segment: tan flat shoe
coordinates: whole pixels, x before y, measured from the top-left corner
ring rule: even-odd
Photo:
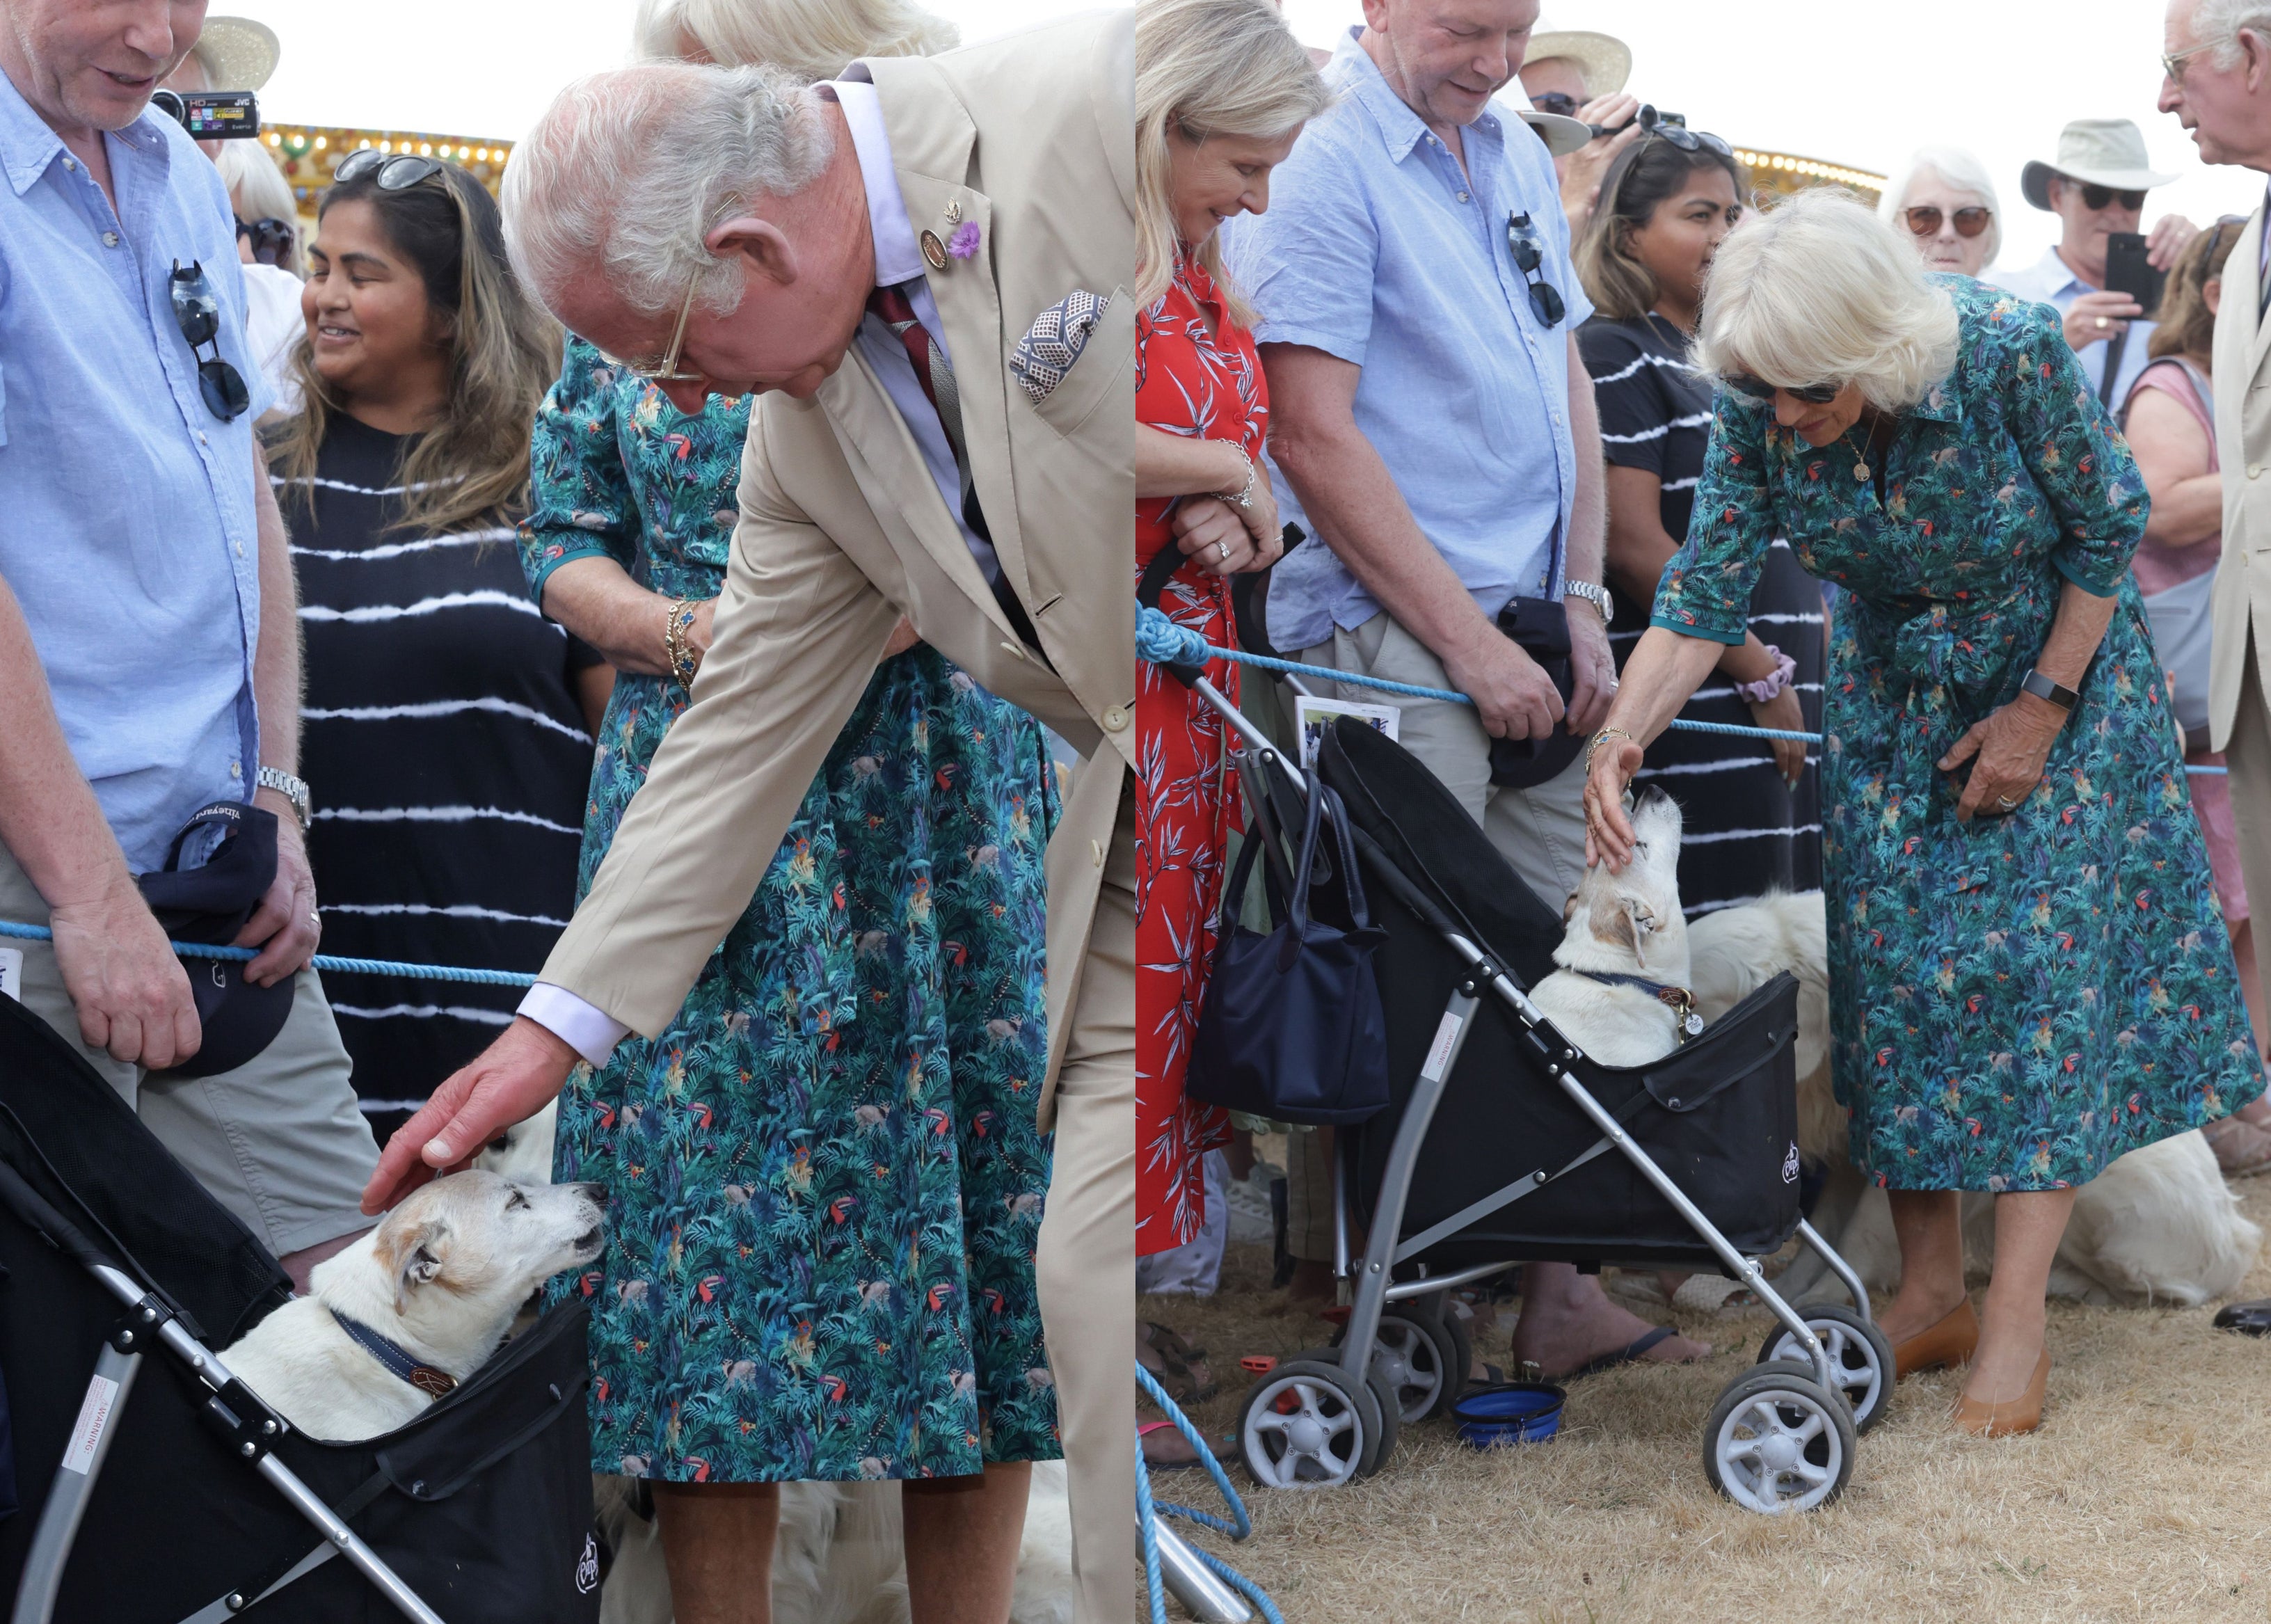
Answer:
[[[1940,1322],[1895,1345],[1895,1381],[1918,1371],[1962,1365],[1970,1360],[1978,1341],[1981,1328],[1968,1296]]]
[[[2047,1376],[2052,1366],[2046,1349],[2040,1354],[2032,1376],[2024,1391],[2015,1399],[1997,1403],[1975,1400],[1967,1393],[1961,1397],[1954,1418],[1957,1429],[1974,1435],[1993,1437],[2030,1433],[2041,1426]]]

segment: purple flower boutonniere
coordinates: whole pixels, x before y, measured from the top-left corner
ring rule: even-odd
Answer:
[[[952,233],[948,244],[948,254],[958,260],[966,260],[975,256],[980,245],[980,232],[976,221],[963,221]]]

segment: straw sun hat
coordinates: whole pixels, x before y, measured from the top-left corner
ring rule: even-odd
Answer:
[[[258,91],[274,73],[281,54],[278,36],[264,24],[249,19],[227,16],[207,16],[194,51],[203,62],[208,81],[213,91]]]
[[[1615,93],[1624,88],[1633,65],[1630,49],[1622,41],[1603,34],[1582,31],[1542,31],[1532,34],[1524,54],[1525,63],[1533,63],[1558,58],[1573,62],[1583,76],[1589,97],[1595,98]]]

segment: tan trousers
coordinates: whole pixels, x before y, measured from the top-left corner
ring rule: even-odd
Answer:
[[[1130,1624],[1134,1609],[1135,1449],[1135,859],[1132,780],[1121,806],[1071,1016],[1072,1030],[1056,1087],[1054,1166],[1037,1255],[1037,1281],[1068,1470],[1079,1624]]]
[[[2238,711],[2226,755],[2230,797],[2243,870],[2252,917],[2259,915],[2253,936],[2258,973],[2266,989],[2271,989],[2271,717],[2267,717],[2252,633]]]

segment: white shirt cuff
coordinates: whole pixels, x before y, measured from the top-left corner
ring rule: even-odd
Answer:
[[[531,987],[517,1009],[518,1014],[537,1023],[566,1042],[595,1068],[605,1067],[615,1046],[628,1034],[629,1028],[562,987],[540,981]]]

